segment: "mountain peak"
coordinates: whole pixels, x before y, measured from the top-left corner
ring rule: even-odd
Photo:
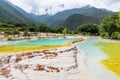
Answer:
[[[95,7],[90,5],[86,5],[80,8],[87,8],[85,9],[92,8],[97,8]]]
[[[58,7],[63,8],[66,6],[64,4],[60,4],[59,6],[58,4]]]

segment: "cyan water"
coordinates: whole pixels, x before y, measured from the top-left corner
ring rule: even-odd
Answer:
[[[78,44],[78,45],[82,50],[86,52],[87,56],[94,57],[102,57],[106,55],[101,51],[100,47],[101,49],[101,47],[96,45],[97,43],[102,42],[107,42],[111,40],[108,40],[100,38],[88,38],[87,40],[83,42]]]
[[[25,45],[23,46],[27,45],[25,46],[34,45],[41,45],[39,46],[48,45],[61,45],[66,43],[71,40],[74,40],[74,38],[62,38],[60,39],[47,39],[33,40],[26,40],[18,41],[10,42],[2,44],[1,45],[1,46],[6,45],[16,45],[17,46],[18,45],[20,46]]]
[[[74,38],[63,38],[61,39],[44,39],[32,41],[29,41],[29,43],[41,45],[61,45],[66,43],[70,40],[74,40]]]

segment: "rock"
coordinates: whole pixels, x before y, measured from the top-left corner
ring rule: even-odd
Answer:
[[[8,80],[13,80],[11,79],[16,80],[14,79],[18,80],[22,80],[20,79],[24,80],[28,79],[29,80],[39,80],[40,76],[43,77],[40,75],[46,76],[44,77],[48,77],[48,76],[45,75],[49,75],[49,77],[56,77],[56,76],[58,77],[62,77],[58,74],[66,74],[66,75],[72,70],[78,69],[77,68],[77,60],[76,56],[78,51],[76,47],[71,47],[73,48],[69,48],[64,50],[60,49],[61,50],[57,49],[49,50],[37,51],[22,53],[20,54],[8,55],[0,57],[0,62],[1,66],[0,73],[0,80],[2,80],[2,76],[3,77]],[[15,71],[19,72],[17,73],[13,72]],[[9,65],[9,69],[8,67]],[[52,80],[54,80],[53,78]],[[20,75],[22,76],[19,76]]]

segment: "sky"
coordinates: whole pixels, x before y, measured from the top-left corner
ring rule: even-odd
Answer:
[[[98,8],[104,8],[110,10],[115,11],[115,12],[120,10],[120,0],[7,0],[21,8],[27,12],[29,13],[33,13],[37,15],[51,14],[52,15],[60,11],[62,11],[68,9],[78,8],[82,7],[86,5],[90,5]]]

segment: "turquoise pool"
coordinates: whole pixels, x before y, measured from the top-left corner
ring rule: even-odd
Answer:
[[[51,49],[62,47],[64,46],[64,43],[65,45],[68,41],[73,40],[75,39],[73,38],[62,38],[60,39],[47,39],[33,40],[27,40],[17,41],[4,43],[0,45],[0,53],[7,53],[22,52],[31,51],[36,50]]]
[[[97,57],[96,56],[101,58],[102,57],[106,55],[99,49],[102,47],[95,45],[95,44],[99,42],[106,42],[110,41],[105,39],[99,38],[88,38],[87,40],[83,42],[78,44],[78,45],[81,49],[87,53],[87,56],[93,57]]]
[[[0,44],[1,46],[6,45],[41,45],[39,46],[48,45],[62,45],[66,43],[71,40],[74,40],[74,38],[62,38],[60,39],[46,39],[32,40],[24,40],[11,42],[3,43]]]
[[[27,41],[27,43],[35,44],[42,45],[61,45],[66,43],[70,40],[74,40],[74,38],[65,38],[61,39],[44,39],[32,41]]]

